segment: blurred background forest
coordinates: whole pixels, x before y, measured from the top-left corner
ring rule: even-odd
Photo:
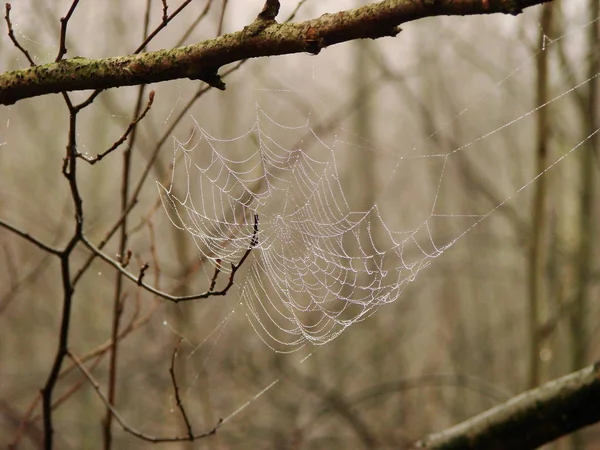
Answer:
[[[96,259],[76,286],[69,348],[86,362],[104,391],[109,384],[110,344],[117,295],[122,310],[115,385],[116,406],[128,423],[144,433],[163,436],[186,434],[175,402],[170,372],[172,352],[182,338],[175,365],[181,395],[195,433],[212,429],[220,419],[228,419],[213,436],[191,443],[160,444],[170,448],[243,449],[268,448],[404,448],[422,436],[462,421],[532,387],[600,359],[598,315],[598,145],[598,76],[598,1],[566,0],[528,9],[520,16],[437,17],[406,24],[398,37],[335,45],[317,56],[296,55],[250,60],[225,77],[227,91],[207,90],[199,81],[181,80],[147,86],[141,98],[144,105],[150,88],[156,91],[153,107],[137,128],[131,154],[132,190],[155,150],[159,152],[127,223],[131,273],[148,261],[147,281],[169,293],[184,295],[207,290],[213,270],[204,266],[190,236],[173,226],[161,206],[155,181],[169,185],[175,139],[186,142],[196,122],[215,138],[215,149],[250,130],[263,111],[277,122],[264,131],[278,143],[291,148],[308,131],[286,129],[306,123],[322,141],[340,140],[334,151],[344,193],[353,210],[367,211],[376,203],[388,228],[400,233],[426,224],[436,245],[453,244],[423,268],[397,299],[324,346],[307,345],[292,354],[274,353],[254,332],[235,288],[225,296],[175,304],[161,300],[126,280],[119,286],[115,270]],[[0,227],[0,444],[22,449],[41,448],[43,436],[39,396],[55,356],[63,293],[58,260]],[[69,188],[61,172],[67,139],[68,112],[61,95],[50,95],[0,108],[0,218],[56,247],[63,247],[72,232],[74,214]],[[129,54],[143,41],[146,1],[81,2],[68,25],[67,56],[105,57]],[[105,407],[78,370],[69,370],[59,381],[55,395],[56,448],[101,448]],[[190,44],[244,27],[256,17],[263,1],[194,1],[148,45],[150,50]],[[94,166],[80,161],[78,174],[89,240],[98,244],[121,216],[123,151],[133,140]],[[93,155],[110,147],[134,117],[138,86],[104,91],[78,118],[79,151]],[[71,1],[13,1],[11,16],[16,36],[38,64],[55,60],[61,18],[71,5]],[[307,1],[302,2],[294,22],[364,4],[355,0]],[[596,425],[553,444],[551,448],[600,448],[600,428]],[[0,40],[0,71],[28,67],[26,59],[9,40],[5,27]],[[113,422],[113,448],[144,448],[151,445],[125,432]],[[256,141],[242,137],[229,146],[240,160]],[[150,1],[149,29],[161,22],[162,2]],[[305,148],[314,158],[329,159],[320,143],[314,140]],[[419,261],[432,249],[415,247],[404,252],[407,260]],[[75,274],[90,254],[82,245],[74,255]],[[299,4],[285,0],[278,18],[284,21]],[[113,256],[120,252],[117,235],[104,248]],[[374,239],[385,241],[382,230],[373,230]]]

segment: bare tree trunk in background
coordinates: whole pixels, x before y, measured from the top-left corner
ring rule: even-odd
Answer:
[[[539,330],[541,325],[548,317],[548,310],[546,290],[547,241],[546,237],[547,219],[546,214],[548,177],[542,176],[538,180],[535,186],[533,205],[532,231],[529,266],[529,326],[530,354],[528,376],[528,388],[531,389],[539,385],[543,380],[541,361],[541,353],[546,342],[542,337]],[[536,94],[536,105],[544,105],[548,100],[548,52],[545,48],[547,36],[551,26],[553,3],[543,7],[541,12],[539,41],[540,47],[536,57],[537,66]],[[548,147],[549,139],[548,107],[543,107],[537,111],[537,133],[535,175],[541,173],[548,167]]]
[[[367,147],[373,142],[374,135],[373,130],[373,92],[367,88],[371,71],[371,63],[369,55],[371,41],[367,40],[358,40],[355,45],[355,69],[355,91],[361,93],[356,108],[354,128],[358,139]],[[357,196],[360,200],[360,210],[367,211],[375,205],[377,190],[376,184],[377,180],[375,164],[375,159],[369,151],[361,151],[356,161],[359,175],[355,189],[357,189]],[[359,4],[364,3],[359,0]]]

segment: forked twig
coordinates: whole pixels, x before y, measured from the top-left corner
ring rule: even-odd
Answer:
[[[112,236],[114,235],[131,211],[137,204],[137,200],[129,203],[127,210],[123,211],[120,217],[110,230],[106,234],[98,246],[100,249],[104,248]],[[89,257],[79,270],[73,279],[72,284],[74,288],[81,278],[86,272],[89,267],[96,257],[96,255],[92,253]]]
[[[165,3],[163,3],[163,14],[161,22],[155,29],[152,33],[150,33],[147,37],[138,47],[133,53],[134,54],[140,53],[155,36],[164,28],[168,25],[170,21],[174,19],[183,9],[187,7],[192,0],[185,0],[174,12],[167,16],[165,16],[166,9],[165,7]]]
[[[238,263],[231,266],[231,271],[227,285],[222,289],[216,291],[210,290],[200,294],[195,294],[187,296],[175,296],[162,291],[151,286],[143,282],[139,277],[132,274],[122,267],[120,263],[114,260],[93,244],[84,236],[82,236],[82,241],[87,248],[126,277],[151,293],[165,299],[176,303],[184,301],[188,301],[208,298],[214,296],[225,296],[234,283],[234,278],[236,273],[248,257],[253,248],[258,244],[259,221],[258,214],[254,214],[254,228],[252,238],[248,248]]]
[[[61,25],[59,51],[55,60],[55,62],[60,61],[67,52],[66,43],[66,38],[67,26],[70,19],[76,7],[80,0],[73,0],[70,8],[66,16],[60,18]]]
[[[177,382],[174,368],[175,364],[175,360],[183,338],[179,338],[177,343],[173,350],[170,367],[169,371],[173,386],[176,402],[177,406],[180,411],[188,432],[188,436],[190,441],[194,441],[194,436],[190,422],[180,397],[179,392],[179,388]]]
[[[154,100],[155,92],[153,89],[149,94],[147,104],[143,112],[136,118],[131,121],[128,127],[121,137],[113,143],[110,148],[101,153],[99,153],[94,157],[89,157],[81,153],[77,153],[78,157],[93,165],[115,150],[128,138],[130,134],[138,123],[144,118],[151,108]]]
[[[36,65],[29,53],[24,47],[22,47],[15,37],[10,18],[11,3],[5,3],[5,18],[8,28],[8,35],[11,40],[15,46],[23,53],[29,62],[31,67],[37,66]]]
[[[164,22],[167,20],[168,16],[168,5],[167,0],[162,0],[163,10],[162,21]]]
[[[67,351],[67,355],[76,365],[90,383],[101,400],[122,428],[126,432],[142,440],[155,443],[164,442],[172,442],[196,440],[204,438],[215,434],[218,429],[221,425],[223,421],[220,421],[211,429],[206,432],[189,436],[158,437],[146,434],[128,425],[117,409],[112,406],[103,392],[98,382],[81,362],[71,351]]]
[[[148,322],[158,307],[160,303],[156,301],[153,305],[144,315],[140,317],[140,298],[138,294],[136,304],[136,308],[128,324],[120,330],[119,341],[123,340],[130,334],[140,328]],[[41,413],[34,416],[32,415],[39,404],[42,398],[39,392],[23,416],[13,440],[9,445],[9,449],[15,449],[21,440],[26,429],[31,424],[42,418]],[[94,359],[91,364],[92,368],[98,365],[108,351],[114,345],[111,339],[78,359],[82,363]],[[68,390],[68,396],[63,395],[53,403],[52,408],[55,409],[69,397],[75,393],[82,385],[78,381],[76,388]],[[78,366],[72,362],[69,366],[62,369],[58,379],[62,379]]]
[[[231,271],[228,284],[226,286],[223,290],[226,292],[234,283],[234,277],[236,272],[242,265],[249,255],[252,250],[258,243],[258,233],[259,221],[258,214],[254,214],[254,220],[253,235],[249,246],[243,256],[237,264],[232,264]]]

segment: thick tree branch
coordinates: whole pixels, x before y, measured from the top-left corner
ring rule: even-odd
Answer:
[[[278,23],[274,20],[265,21],[259,19],[242,30],[189,46],[137,55],[100,59],[74,58],[40,66],[0,74],[0,104],[9,105],[23,99],[58,92],[94,89],[102,89],[151,83],[182,78],[198,79],[222,90],[225,86],[218,74],[219,67],[249,58],[308,52],[314,54],[331,45],[362,38],[375,39],[399,34],[400,24],[426,17],[445,15],[467,15],[501,13],[517,15],[525,8],[551,0],[386,0],[351,10],[324,15],[319,18],[299,23]]]
[[[533,449],[586,426],[600,421],[600,362],[584,369],[548,383],[538,388],[526,392],[494,408],[445,431],[428,436],[417,443],[414,447],[439,450],[461,449],[466,450],[483,449],[487,450],[504,449]]]

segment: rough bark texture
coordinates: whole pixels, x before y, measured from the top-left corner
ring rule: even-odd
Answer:
[[[517,15],[527,7],[547,2],[551,0],[387,0],[354,9],[326,15],[305,22],[280,24],[273,20],[260,18],[242,30],[186,47],[150,52],[133,56],[114,57],[96,60],[78,57],[53,63],[0,74],[0,104],[9,105],[26,98],[67,91],[102,89],[151,83],[182,78],[198,79],[222,90],[226,87],[218,75],[219,67],[249,58],[307,52],[317,55],[323,48],[339,43],[364,38],[375,39],[398,34],[402,23],[426,17],[445,15],[467,15],[501,13]]]

